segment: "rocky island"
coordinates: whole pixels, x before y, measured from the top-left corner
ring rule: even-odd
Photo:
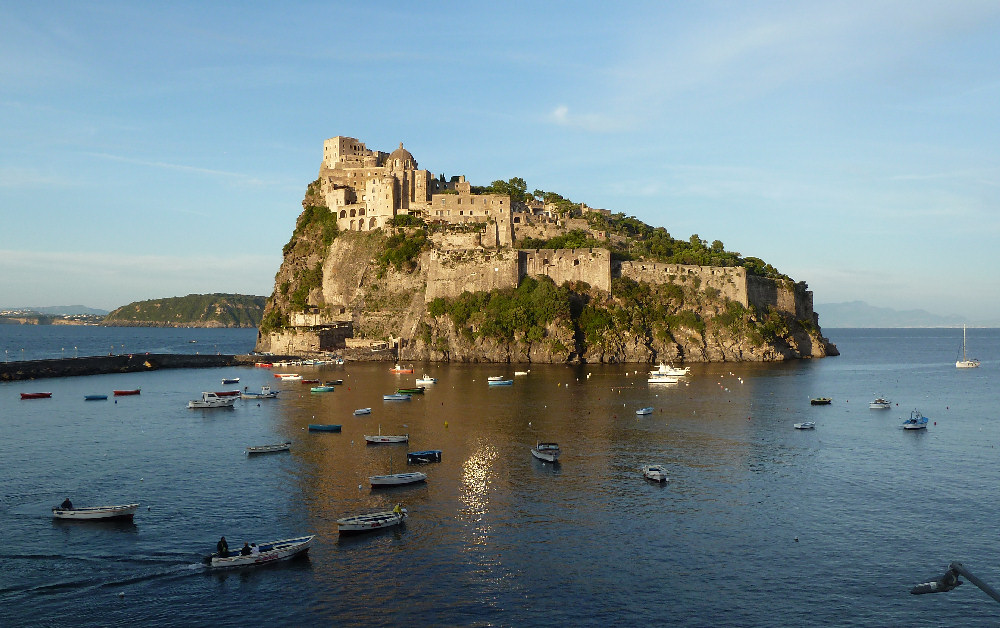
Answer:
[[[759,259],[727,251],[720,241],[708,243],[695,235],[686,240],[673,239],[663,226],[654,228],[626,215],[588,206],[540,189],[528,194],[524,180],[495,181],[488,187],[473,186],[462,176],[433,176],[401,145],[392,153],[370,150],[355,138],[339,136],[326,140],[318,177],[309,184],[259,329],[256,351],[300,355],[339,353],[358,359],[563,363],[567,362],[770,361],[837,355],[836,347],[823,337],[806,282],[794,281]]]

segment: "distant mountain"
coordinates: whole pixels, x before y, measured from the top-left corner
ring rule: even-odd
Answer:
[[[60,316],[85,315],[103,316],[108,314],[107,310],[92,308],[81,305],[67,305],[65,306],[33,307],[5,308],[0,308],[1,310],[24,311],[29,311],[47,315]]]
[[[106,326],[173,327],[259,327],[267,297],[259,296],[215,293],[215,294],[193,294],[182,297],[175,297],[135,302],[118,308],[106,316],[102,324]]]
[[[837,303],[815,304],[814,311],[818,313],[821,325],[825,328],[888,328],[911,327],[955,327],[964,324],[983,325],[983,322],[971,321],[956,315],[942,316],[918,309],[901,311],[888,308],[873,306],[861,301]]]

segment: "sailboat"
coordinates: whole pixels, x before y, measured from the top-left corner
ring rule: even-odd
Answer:
[[[980,366],[979,360],[973,359],[968,359],[966,355],[966,326],[963,325],[962,359],[956,361],[956,368],[976,368]]]

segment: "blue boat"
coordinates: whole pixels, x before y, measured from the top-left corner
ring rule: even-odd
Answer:
[[[441,462],[441,450],[428,450],[424,451],[407,452],[407,462],[411,464]]]
[[[488,383],[489,386],[510,386],[514,383],[512,379],[502,379],[500,380],[489,380]]]
[[[335,388],[333,385],[322,385],[320,386],[315,386],[310,389],[312,393],[334,392]]]
[[[101,400],[107,400],[109,395],[103,394],[105,395],[97,394],[91,394],[84,397],[86,401]]]
[[[411,395],[407,394],[400,394],[388,394],[383,396],[383,400],[388,401],[408,401],[411,399]]]
[[[309,424],[308,428],[310,432],[311,431],[337,432],[341,432],[341,425],[337,424]]]

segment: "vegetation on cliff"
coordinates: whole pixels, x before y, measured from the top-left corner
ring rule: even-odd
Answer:
[[[216,294],[193,294],[185,296],[134,302],[114,310],[104,318],[102,325],[111,326],[213,327],[258,327],[261,322],[267,297],[259,296],[214,293]]]

